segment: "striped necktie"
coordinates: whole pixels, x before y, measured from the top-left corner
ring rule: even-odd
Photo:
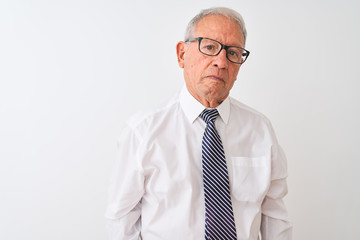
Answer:
[[[205,109],[199,116],[205,121],[206,125],[205,131],[202,142],[202,156],[203,176],[205,200],[205,240],[231,240],[237,240],[236,231],[230,193],[229,179],[228,174],[224,151],[220,137],[217,132],[215,126],[215,120],[219,114],[216,109]]]

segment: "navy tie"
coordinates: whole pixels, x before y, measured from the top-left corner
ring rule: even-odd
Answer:
[[[206,127],[202,143],[202,154],[203,176],[205,200],[205,240],[236,240],[236,230],[231,200],[229,180],[227,168],[224,151],[220,137],[217,132],[215,126],[215,120],[219,114],[216,109],[206,109],[199,115],[206,122]]]

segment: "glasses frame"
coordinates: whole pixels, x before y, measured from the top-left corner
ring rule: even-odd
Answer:
[[[251,52],[243,48],[235,46],[231,46],[225,45],[221,43],[220,42],[210,38],[202,37],[198,37],[196,38],[192,38],[185,41],[186,42],[192,42],[197,41],[199,42],[198,46],[198,50],[203,54],[209,56],[217,56],[224,48],[226,52],[226,56],[229,61],[236,64],[243,64],[247,59]],[[214,41],[220,44],[221,47],[217,54],[213,55],[212,55],[202,52],[200,48],[201,42],[204,39],[206,39]],[[242,63],[236,62],[233,61],[229,59],[228,55],[228,51],[227,51],[229,47],[233,47],[241,49],[244,51],[245,51],[245,58],[243,62]]]

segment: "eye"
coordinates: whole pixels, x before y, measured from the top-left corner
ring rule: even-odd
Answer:
[[[206,50],[207,50],[211,51],[215,49],[217,47],[215,45],[211,45],[209,44],[205,46]]]
[[[221,48],[221,45],[217,42],[215,40],[204,38],[200,43],[200,51],[205,54],[208,55],[212,56],[216,55]]]
[[[238,51],[230,50],[229,49],[228,54],[231,56],[238,57],[239,56],[239,52]]]

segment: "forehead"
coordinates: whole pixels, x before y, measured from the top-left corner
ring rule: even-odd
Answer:
[[[236,21],[230,18],[224,16],[218,15],[211,15],[205,17],[198,22],[195,29],[194,37],[205,37],[217,40],[226,45],[240,46],[241,48],[244,44],[244,37],[242,32],[239,26]]]

